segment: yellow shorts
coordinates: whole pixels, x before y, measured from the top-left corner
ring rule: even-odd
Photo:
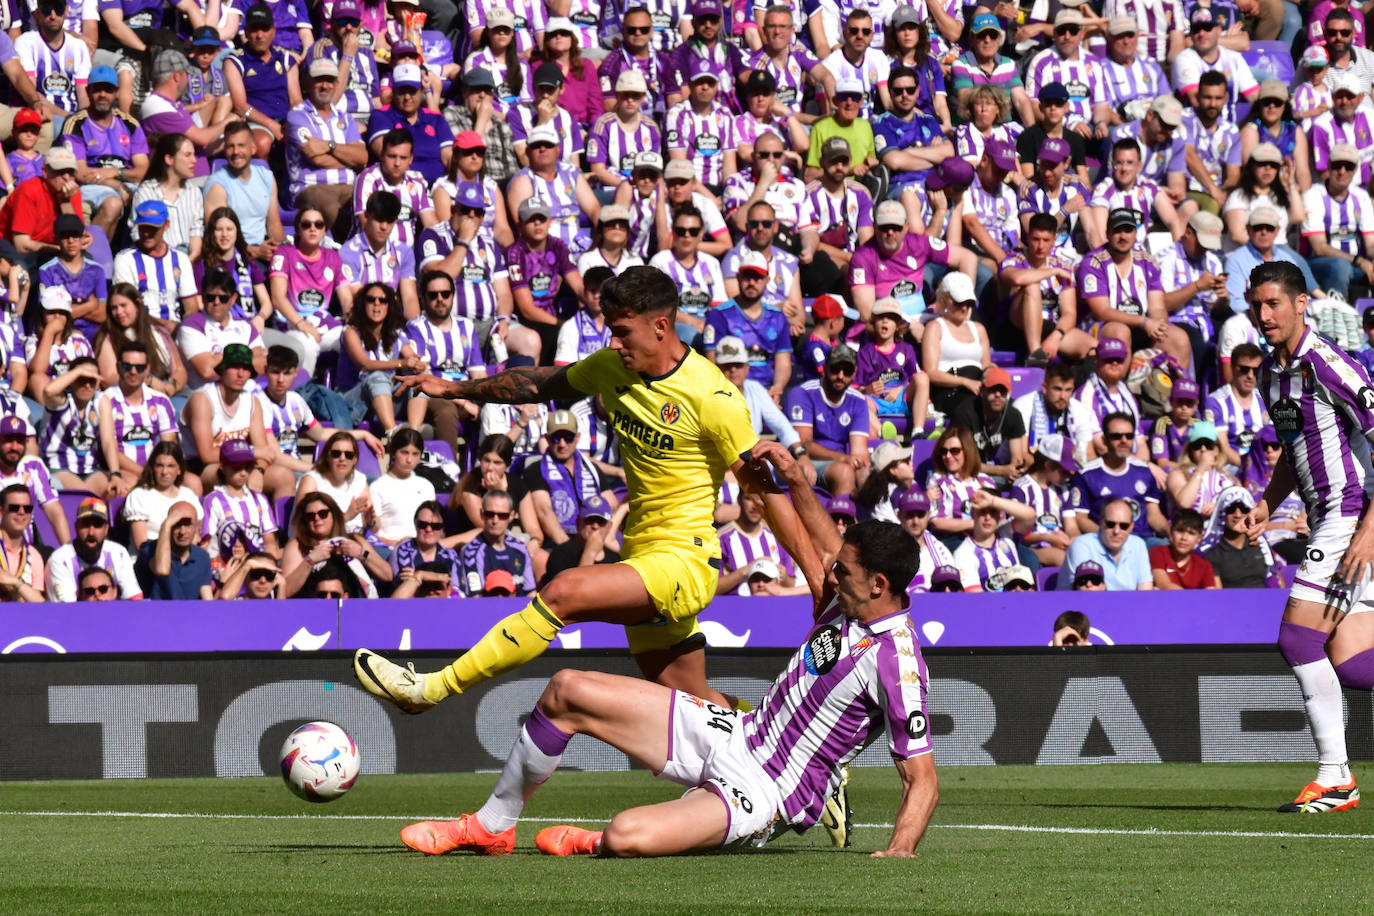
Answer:
[[[640,577],[656,610],[654,619],[645,623],[626,627],[628,644],[632,654],[671,648],[704,646],[704,639],[695,616],[707,607],[715,595],[719,572],[720,558],[709,556],[704,550],[669,544],[656,544],[633,556],[624,557],[621,562],[633,568]]]

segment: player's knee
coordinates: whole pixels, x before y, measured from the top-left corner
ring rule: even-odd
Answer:
[[[576,731],[576,724],[564,721],[595,706],[598,674],[572,669],[562,669],[551,678],[537,704],[545,715],[562,726],[566,725],[569,732]]]
[[[605,828],[602,839],[602,853],[619,857],[634,857],[646,855],[652,826],[641,812],[634,810],[618,813]]]

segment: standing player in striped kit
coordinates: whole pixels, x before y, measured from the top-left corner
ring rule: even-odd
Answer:
[[[1360,794],[1348,764],[1340,687],[1374,689],[1374,608],[1369,586],[1374,564],[1374,517],[1370,501],[1374,472],[1369,443],[1374,439],[1374,389],[1360,364],[1305,327],[1308,289],[1299,268],[1284,261],[1256,266],[1250,276],[1250,312],[1272,351],[1261,365],[1259,390],[1284,448],[1260,501],[1245,517],[1246,532],[1257,542],[1270,515],[1296,487],[1306,507],[1311,531],[1305,560],[1296,573],[1279,629],[1278,647],[1300,683],[1318,754],[1317,776],[1279,811],[1317,813],[1355,808]]]
[[[927,675],[914,627],[905,611],[907,585],[917,569],[919,548],[911,536],[893,523],[870,520],[848,527],[842,541],[796,464],[784,453],[770,452],[770,458],[785,469],[798,513],[829,569],[812,559],[807,577],[815,597],[816,623],[755,711],[741,714],[657,684],[595,672],[563,671],[554,676],[518,737],[490,798],[478,812],[450,822],[421,821],[402,830],[402,840],[431,855],[460,849],[498,856],[513,851],[517,819],[534,790],[554,773],[572,734],[589,734],[621,750],[662,777],[690,788],[677,800],[621,812],[600,832],[560,824],[539,832],[536,847],[550,855],[584,854],[623,857],[662,856],[697,850],[758,848],[789,827],[802,832],[820,820],[843,769],[868,739],[883,730],[902,783],[902,798],[888,845],[871,856],[912,858],[938,798],[926,699]]]

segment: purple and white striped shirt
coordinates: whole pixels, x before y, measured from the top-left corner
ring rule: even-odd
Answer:
[[[272,507],[267,498],[262,493],[244,488],[243,496],[234,496],[223,486],[219,486],[204,497],[202,537],[210,540],[204,545],[212,560],[219,557],[221,531],[232,523],[241,527],[248,537],[251,550],[262,550],[265,544],[266,535],[277,530]]]
[[[1132,251],[1130,256],[1132,261],[1127,277],[1123,278],[1107,247],[1092,250],[1080,263],[1077,272],[1077,287],[1082,299],[1080,305],[1080,327],[1088,327],[1094,320],[1087,304],[1087,299],[1106,296],[1108,308],[1115,309],[1129,315],[1141,316],[1147,314],[1151,292],[1163,292],[1159,267],[1151,256],[1139,248]]]
[[[994,190],[988,191],[980,180],[975,179],[963,196],[966,213],[972,212],[1004,253],[1013,251],[1020,243],[1020,226],[1018,216],[1019,207],[1016,192],[1006,184],[998,184]]]
[[[497,294],[492,281],[509,279],[503,254],[494,241],[479,232],[467,249],[456,279],[454,315],[476,321],[486,320],[496,314]],[[425,230],[420,241],[420,271],[425,270],[447,257],[453,250],[456,236],[450,222],[438,224]]]
[[[858,247],[858,230],[872,227],[873,202],[868,190],[856,182],[846,181],[838,196],[832,196],[819,179],[807,185],[809,202],[822,230],[822,241],[830,241],[825,234],[839,228],[847,228],[847,243],[844,247],[852,254]]]
[[[48,411],[41,441],[41,451],[50,468],[56,468],[84,477],[95,472],[101,464],[98,446],[99,422],[97,399],[93,398],[84,405],[78,405],[71,393],[67,391],[64,403],[59,407]]]
[[[995,483],[991,477],[985,474],[980,474],[968,480],[961,480],[948,473],[936,473],[930,478],[929,487],[937,489],[939,494],[932,501],[931,509],[932,517],[948,518],[952,519],[970,516],[969,506],[974,492],[986,488],[994,487]]]
[[[79,331],[73,331],[66,341],[54,343],[49,349],[49,359],[48,376],[53,379],[66,372],[70,367],[71,362],[80,357],[95,355],[89,340]],[[32,367],[40,341],[37,335],[29,335],[24,342],[26,362]]]
[[[1306,214],[1301,230],[1303,238],[1324,236],[1330,245],[1349,255],[1362,254],[1362,234],[1374,232],[1374,205],[1367,191],[1352,184],[1342,200],[1334,199],[1323,183],[1316,183],[1302,195]]]
[[[406,334],[414,344],[419,355],[428,361],[432,373],[448,380],[466,380],[472,369],[485,369],[481,354],[481,342],[476,339],[475,329],[471,320],[458,316],[452,316],[448,329],[441,329],[422,315],[407,324]]]
[[[931,579],[936,568],[942,565],[954,565],[952,554],[938,538],[927,528],[920,538],[920,560],[917,572],[907,590],[909,596],[929,592]]]
[[[1031,98],[1037,98],[1042,87],[1049,83],[1058,82],[1064,85],[1069,95],[1069,118],[1079,117],[1091,123],[1093,106],[1105,101],[1100,62],[1081,51],[1075,60],[1065,60],[1056,47],[1050,47],[1040,52],[1032,59],[1025,76],[1026,90]]]
[[[1213,130],[1209,132],[1191,109],[1185,109],[1182,125],[1178,132],[1184,134],[1185,148],[1192,146],[1218,187],[1224,183],[1225,168],[1232,165],[1239,166],[1241,145],[1237,126],[1224,118],[1219,119]],[[1187,179],[1188,190],[1201,192],[1205,190],[1201,182],[1189,172]]]
[[[1110,130],[1109,139],[1113,144],[1118,140],[1128,137],[1135,140],[1140,151],[1141,159],[1140,176],[1162,186],[1166,186],[1169,174],[1186,172],[1186,149],[1188,142],[1183,135],[1186,131],[1182,129],[1175,132],[1170,139],[1156,145],[1148,145],[1141,137],[1141,121],[1130,121]]]
[[[101,409],[110,411],[117,446],[122,453],[141,466],[145,464],[152,449],[164,434],[177,432],[174,406],[166,396],[146,385],[142,385],[139,403],[131,404],[119,386],[115,385],[101,393],[98,400]]]
[[[1374,157],[1374,119],[1366,109],[1358,109],[1350,121],[1340,119],[1334,110],[1325,112],[1314,120],[1311,131],[1311,142],[1314,171],[1323,172],[1329,168],[1329,156],[1333,147],[1342,144],[1349,144],[1355,147],[1360,156],[1358,186],[1368,185],[1374,172],[1370,164]]]
[[[697,252],[695,264],[688,268],[675,258],[670,248],[655,254],[648,264],[667,274],[680,291],[679,306],[686,313],[702,319],[709,309],[730,299],[724,287],[721,265],[715,257],[701,252]]]
[[[265,390],[260,389],[255,394],[261,407],[265,430],[275,435],[283,454],[313,462],[313,450],[302,456],[298,444],[308,430],[318,425],[314,415],[302,396],[294,390],[288,390],[282,403],[278,404],[269,397]]]
[[[15,50],[26,72],[37,88],[48,101],[67,112],[76,112],[82,109],[78,100],[77,88],[86,84],[92,64],[88,46],[78,36],[63,34],[61,46],[55,51],[37,30],[21,33],[14,43]]]
[[[1205,417],[1226,430],[1229,442],[1242,457],[1249,452],[1255,434],[1269,422],[1262,398],[1258,394],[1252,395],[1250,406],[1243,406],[1231,385],[1224,385],[1212,393],[1206,401]]]
[[[1187,507],[1201,512],[1207,507],[1214,503],[1222,491],[1234,485],[1231,479],[1221,470],[1217,468],[1211,468],[1201,472],[1203,476],[1196,495],[1191,505]],[[1194,474],[1199,473],[1198,469],[1193,469]]]
[[[412,169],[403,176],[399,184],[393,185],[387,182],[379,163],[364,169],[359,175],[354,189],[353,200],[354,211],[360,233],[361,221],[368,200],[375,191],[386,190],[396,195],[401,203],[401,210],[391,233],[390,240],[409,249],[415,246],[421,227],[420,218],[425,211],[433,211],[434,207],[423,175],[418,171]]]
[[[1161,460],[1178,461],[1185,450],[1188,432],[1194,421],[1181,428],[1176,426],[1168,416],[1158,418],[1155,423],[1150,440],[1150,455],[1152,461],[1157,462]]]
[[[777,83],[777,99],[791,109],[799,111],[804,94],[806,76],[820,63],[809,50],[800,44],[795,43],[785,52],[784,61],[780,66],[763,47],[748,58],[748,68],[771,73]]]
[[[1261,364],[1259,389],[1296,479],[1298,490],[1309,513],[1309,525],[1314,529],[1328,517],[1359,518],[1366,510],[1374,480],[1369,443],[1374,439],[1374,397],[1367,374],[1358,362],[1307,328],[1287,367],[1279,365],[1272,353]]]
[[[733,526],[721,532],[720,541],[723,571],[728,572],[744,569],[758,559],[771,559],[780,566],[785,575],[795,576],[795,568],[792,560],[779,544],[775,535],[766,527],[761,527],[756,534],[750,535]],[[737,594],[746,596],[750,594],[747,581],[742,581],[736,590]]]
[[[1162,284],[1165,289],[1176,290],[1188,286],[1206,272],[1218,277],[1225,272],[1223,261],[1217,252],[1204,249],[1200,260],[1196,262],[1189,258],[1180,241],[1159,252],[1158,259]],[[1209,340],[1213,335],[1211,310],[1216,301],[1216,293],[1213,289],[1199,292],[1169,316],[1173,324],[1188,324],[1194,326]]]
[[[1108,413],[1121,412],[1129,414],[1138,422],[1140,414],[1138,404],[1135,397],[1123,382],[1116,385],[1114,391],[1097,375],[1093,375],[1075,392],[1073,399],[1088,409],[1097,421],[1094,433],[1101,431],[1101,421]]]
[[[353,169],[346,168],[313,168],[301,152],[300,143],[312,139],[331,141],[339,145],[363,142],[356,119],[339,104],[332,105],[326,112],[320,112],[313,103],[307,100],[289,111],[285,128],[287,139],[286,157],[289,179],[289,191],[293,200],[305,186],[318,184],[331,185],[352,184],[357,176]]]
[[[1015,544],[1010,537],[996,537],[991,547],[983,547],[977,544],[968,536],[953,551],[954,565],[960,569],[962,582],[966,590],[981,588],[990,576],[997,570],[1017,564],[1019,560]]]
[[[517,173],[516,178],[524,177],[528,180],[531,190],[530,197],[540,199],[548,205],[550,212],[550,237],[563,242],[574,259],[591,247],[592,234],[589,227],[583,225],[584,216],[577,195],[578,182],[583,178],[579,169],[559,160],[553,178],[545,178],[528,167]]]
[[[707,185],[721,185],[724,180],[724,154],[735,150],[738,144],[732,115],[728,108],[716,101],[705,114],[696,114],[689,99],[672,107],[666,114],[665,123],[666,132],[665,147],[667,151],[685,151],[695,170],[697,179]]]
[[[1168,80],[1159,64],[1153,60],[1138,56],[1129,65],[1119,63],[1108,58],[1101,61],[1099,68],[1101,76],[1105,101],[1115,109],[1132,100],[1139,99],[1149,102],[1159,95],[1170,92]]]
[[[1153,220],[1155,211],[1154,204],[1156,197],[1160,192],[1159,186],[1148,179],[1139,176],[1130,188],[1121,188],[1113,177],[1109,176],[1098,183],[1093,190],[1090,205],[1111,210],[1119,208],[1131,209],[1143,214],[1145,218],[1139,226],[1137,232],[1137,245],[1145,246],[1148,227]]]
[[[804,642],[769,689],[756,710],[742,716],[741,724],[749,752],[774,781],[783,802],[783,815],[792,826],[807,827],[819,820],[830,791],[840,783],[840,770],[881,731],[886,731],[893,760],[906,760],[932,751],[926,696],[928,676],[915,629],[905,611],[865,623],[846,618],[833,603],[820,616]]]
[[[486,27],[487,16],[491,9],[502,8],[510,10],[515,18],[514,32],[517,49],[524,57],[535,47],[535,33],[544,31],[547,25],[548,13],[544,3],[537,0],[475,0],[465,5],[467,28],[468,33]]]
[[[1108,0],[1103,14],[1105,18],[1124,17],[1134,18],[1138,26],[1138,45],[1139,53],[1157,61],[1165,61],[1167,57],[1170,33],[1177,30],[1187,32],[1189,27],[1182,0]]]
[[[604,114],[595,121],[590,129],[587,147],[587,159],[589,163],[603,163],[611,171],[627,177],[632,173],[634,157],[639,153],[649,151],[657,153],[661,148],[661,133],[656,123],[646,117],[641,117],[631,129],[612,111]]]
[[[1042,485],[1029,473],[1016,480],[1011,487],[1010,498],[1030,506],[1036,511],[1034,533],[1047,533],[1063,530],[1065,517],[1085,511],[1079,502],[1077,489],[1066,485]]]

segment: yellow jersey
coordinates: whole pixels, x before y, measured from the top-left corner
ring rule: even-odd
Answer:
[[[680,363],[663,377],[651,378],[626,369],[618,352],[607,347],[569,367],[567,378],[573,387],[588,395],[601,395],[617,437],[627,482],[629,509],[623,542],[625,556],[641,553],[652,543],[683,544],[709,548],[714,556],[720,552],[712,517],[725,471],[751,450],[758,441],[742,394],[711,361],[690,348]]]

